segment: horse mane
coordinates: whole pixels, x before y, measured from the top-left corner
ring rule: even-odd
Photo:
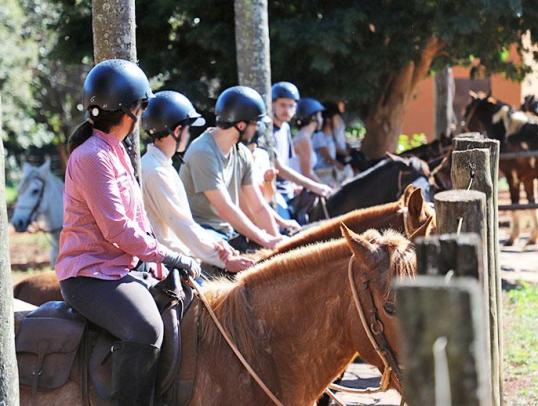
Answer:
[[[288,240],[278,245],[274,251],[269,251],[264,258],[288,251],[311,242],[324,238],[328,240],[341,237],[340,224],[345,223],[349,228],[354,229],[363,223],[367,223],[366,229],[375,225],[370,218],[380,219],[378,217],[391,215],[401,209],[400,202],[397,201],[385,204],[362,209],[357,209],[342,215],[324,221],[317,225],[297,234]]]
[[[265,290],[270,290],[274,288],[278,280],[282,277],[295,280],[311,276],[313,269],[319,269],[322,264],[338,261],[351,256],[351,250],[345,238],[308,245],[276,256],[255,266],[251,269],[243,272],[237,276],[235,281],[218,280],[207,283],[204,287],[205,295],[216,314],[220,322],[233,339],[235,343],[249,361],[254,361],[259,350],[260,321],[250,316],[252,309],[249,300],[249,290],[261,287]],[[394,278],[415,276],[416,270],[416,258],[413,244],[396,231],[388,230],[381,234],[376,230],[370,229],[361,235],[369,240],[377,242],[389,248],[390,268],[385,295],[389,294]],[[200,316],[201,326],[201,336],[210,346],[222,344],[223,338],[205,311]]]

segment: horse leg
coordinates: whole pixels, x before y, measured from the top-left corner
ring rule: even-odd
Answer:
[[[537,243],[538,237],[538,210],[534,210],[530,209],[529,213],[531,220],[531,233],[528,240],[525,245],[533,245]],[[528,202],[531,203],[535,203],[534,184],[534,178],[530,177],[523,182]]]
[[[505,174],[509,187],[510,195],[512,204],[519,204],[519,193],[520,185],[516,174],[514,169],[510,170],[506,170]],[[513,246],[518,237],[520,232],[519,227],[519,215],[517,211],[512,211],[511,214],[512,219],[511,226],[511,230],[509,238],[503,245],[509,246]]]

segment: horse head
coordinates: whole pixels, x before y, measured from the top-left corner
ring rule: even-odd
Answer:
[[[425,200],[421,189],[412,185],[408,185],[398,203],[407,214],[404,218],[404,227],[408,238],[412,240],[418,237],[430,235],[436,233],[436,227],[435,212],[429,203]]]
[[[467,131],[486,132],[489,137],[503,141],[506,134],[505,126],[503,120],[499,118],[495,119],[495,115],[502,109],[508,109],[508,114],[512,112],[511,106],[491,96],[490,94],[470,92],[471,102],[466,106],[464,114],[464,129]]]
[[[62,224],[63,208],[62,196],[63,192],[63,183],[51,173],[50,166],[50,159],[47,159],[42,165],[37,167],[26,163],[23,166],[23,175],[18,190],[18,195],[14,211],[11,221],[17,232],[24,232],[28,230],[29,225],[35,221],[42,215],[49,229],[56,228],[60,228]]]
[[[342,232],[353,255],[349,268],[350,276],[350,283],[357,293],[355,303],[363,327],[372,343],[372,351],[360,352],[365,361],[377,366],[383,372],[387,384],[401,392],[401,374],[399,364],[401,350],[397,330],[397,323],[395,311],[395,297],[392,287],[392,283],[395,278],[412,277],[416,274],[416,256],[412,243],[400,234],[389,230],[382,234],[374,230],[370,230],[360,235],[354,233],[342,224]],[[357,348],[361,348],[360,343],[356,343]]]

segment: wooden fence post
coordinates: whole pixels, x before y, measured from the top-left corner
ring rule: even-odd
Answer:
[[[479,283],[471,278],[456,278],[447,283],[444,277],[432,276],[417,276],[415,280],[405,280],[396,284],[396,295],[404,364],[404,396],[406,403],[410,406],[435,405],[440,406],[456,405],[461,406],[487,406],[491,404],[488,390],[486,345],[483,309]]]
[[[467,137],[463,138],[457,137],[454,142],[456,150],[452,154],[452,170],[451,177],[454,188],[467,188],[470,182],[471,167],[474,171],[474,178],[470,188],[486,193],[487,245],[487,266],[490,288],[490,326],[493,333],[491,338],[492,346],[492,374],[495,405],[502,404],[503,392],[503,378],[502,361],[503,357],[502,344],[502,290],[499,261],[498,230],[498,204],[497,200],[498,184],[499,142],[495,140],[471,138]]]

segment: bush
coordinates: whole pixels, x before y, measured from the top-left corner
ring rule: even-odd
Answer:
[[[396,151],[398,154],[413,148],[415,148],[426,143],[427,143],[427,139],[425,133],[417,133],[409,136],[405,134],[400,134]]]

